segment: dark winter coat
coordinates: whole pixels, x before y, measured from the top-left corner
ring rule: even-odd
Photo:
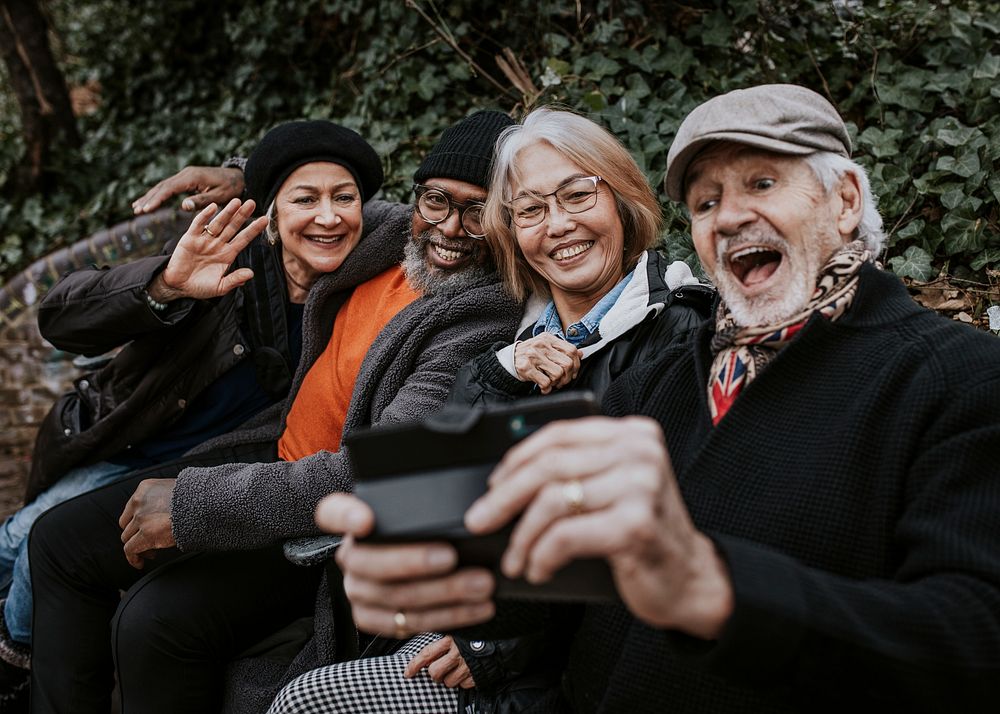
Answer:
[[[997,462],[1000,454],[1000,340],[916,306],[896,276],[863,266],[858,293],[850,310],[834,323],[814,314],[800,334],[746,387],[716,428],[712,426],[706,397],[713,325],[703,326],[690,346],[623,377],[608,391],[604,407],[610,415],[645,414],[660,422],[685,503],[696,526],[712,538],[728,566],[734,594],[734,612],[717,642],[707,643],[641,624],[622,607],[589,608],[573,646],[564,689],[574,712],[637,712],[996,711],[1000,696],[1000,493]]]
[[[579,346],[584,356],[577,378],[562,390],[587,389],[600,398],[614,379],[630,366],[656,359],[667,347],[685,336],[709,316],[715,293],[713,289],[697,284],[669,285],[666,277],[670,261],[652,249],[643,255],[623,293],[601,321],[596,332]],[[509,348],[508,340],[484,352],[462,368],[456,380],[448,402],[466,405],[502,403],[538,393],[534,382],[517,380],[499,361],[496,351]],[[530,339],[532,326],[528,326],[516,339]]]
[[[618,300],[601,321],[596,332],[580,346],[585,355],[577,378],[564,389],[587,389],[600,399],[614,379],[631,366],[646,364],[657,359],[671,346],[685,340],[710,314],[715,295],[714,289],[698,284],[667,285],[668,261],[656,251],[647,251]],[[474,692],[462,692],[465,698],[474,700],[476,711],[482,714],[502,714],[536,702],[550,684],[567,650],[566,642],[578,621],[572,607],[563,606],[543,628],[523,636],[499,640],[474,640],[454,634],[454,639],[469,667],[477,686]],[[533,382],[520,382],[499,363],[496,345],[462,368],[448,401],[463,404],[486,404],[507,402],[536,392]],[[518,338],[526,339],[532,335],[530,325]]]

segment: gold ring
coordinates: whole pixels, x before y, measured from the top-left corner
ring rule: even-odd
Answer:
[[[219,234],[214,233],[210,228],[210,227],[207,223],[203,230],[206,233],[213,237],[218,237]]]
[[[579,479],[575,479],[565,483],[563,487],[563,495],[571,515],[581,515],[584,511],[584,495],[583,486]]]
[[[394,614],[393,618],[396,630],[395,635],[395,639],[404,639],[407,634],[407,619],[405,615],[402,611],[398,611]]]

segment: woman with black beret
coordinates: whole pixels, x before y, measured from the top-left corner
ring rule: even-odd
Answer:
[[[246,163],[247,193],[218,210],[213,204],[196,215],[185,235],[169,244],[163,254],[111,268],[90,267],[65,275],[39,306],[39,326],[46,339],[67,352],[97,355],[122,347],[109,364],[77,380],[74,390],[59,399],[40,428],[26,506],[0,525],[0,584],[7,581],[0,631],[0,700],[27,679],[32,617],[31,585],[28,568],[27,534],[41,513],[79,494],[125,480],[139,470],[172,461],[208,439],[229,432],[285,398],[301,354],[303,313],[310,289],[322,275],[334,273],[324,288],[342,301],[357,287],[400,261],[401,241],[363,233],[363,206],[381,187],[383,175],[379,156],[357,132],[328,121],[296,121],[276,126],[263,137]],[[264,458],[265,454],[229,452],[227,460]]]

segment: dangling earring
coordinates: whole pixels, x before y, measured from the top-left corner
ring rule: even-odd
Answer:
[[[267,232],[267,241],[269,245],[273,247],[277,245],[279,241],[277,235],[269,230]]]

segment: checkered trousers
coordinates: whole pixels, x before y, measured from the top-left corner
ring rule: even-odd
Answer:
[[[409,640],[394,654],[383,657],[364,658],[319,668],[298,677],[280,691],[267,714],[454,714],[458,708],[458,691],[434,682],[424,669],[413,679],[405,679],[403,673],[410,660],[426,646],[442,636],[436,633],[422,633]]]

